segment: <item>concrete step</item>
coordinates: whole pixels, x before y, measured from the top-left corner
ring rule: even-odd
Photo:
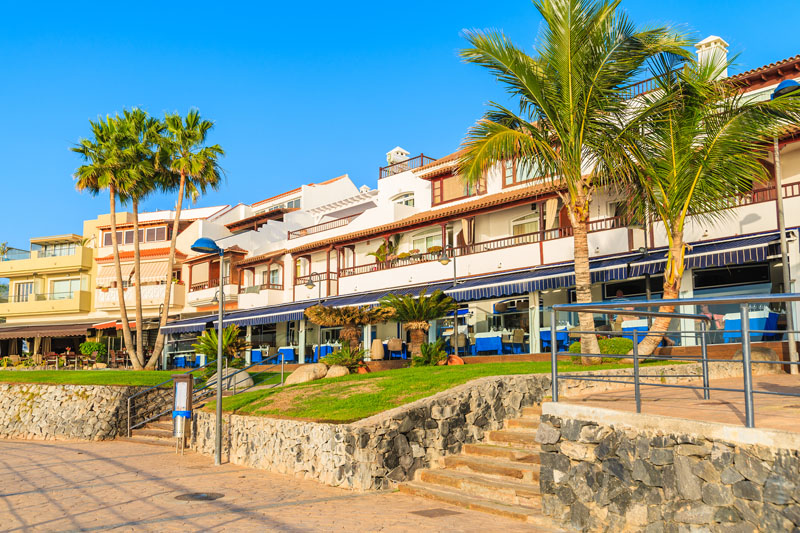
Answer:
[[[537,510],[520,506],[509,505],[490,501],[468,495],[461,491],[440,487],[417,481],[400,484],[399,490],[404,493],[439,501],[471,510],[479,511],[527,522],[537,525],[539,533],[554,533],[564,531],[552,527],[552,520],[540,514]]]
[[[511,419],[506,421],[506,428],[512,429],[516,429],[518,428],[536,430],[540,424],[540,420],[537,418],[518,418],[516,419]]]
[[[539,464],[540,460],[539,450],[515,447],[504,445],[482,444],[465,444],[462,449],[463,454],[470,456],[477,456],[502,459],[510,461]]]
[[[542,408],[541,404],[536,406],[525,407],[521,410],[524,417],[534,417],[539,418],[542,414]]]
[[[158,438],[154,438],[137,436],[133,436],[131,437],[117,437],[117,440],[136,443],[140,444],[144,444],[156,446],[169,447],[174,449],[176,444],[174,440],[170,440]]]
[[[499,480],[469,472],[462,472],[443,469],[441,470],[421,470],[417,478],[421,482],[446,488],[459,490],[471,496],[504,504],[522,506],[537,510],[541,509],[541,497],[538,482],[520,482]]]
[[[139,436],[156,438],[167,439],[171,440],[174,438],[172,429],[164,429],[152,428],[149,426],[145,426],[145,427],[137,429],[132,430],[132,436]]]
[[[524,463],[492,458],[480,457],[463,455],[444,457],[445,468],[453,470],[464,471],[510,480],[533,482],[538,482],[540,465],[531,463]]]
[[[535,439],[536,432],[533,430],[517,428],[519,429],[513,429],[495,430],[489,432],[488,439],[491,443],[498,444],[506,444],[534,448],[538,448],[539,446]]]
[[[164,421],[150,422],[143,427],[150,429],[155,429],[169,431],[171,434],[173,430],[173,423],[171,419]]]

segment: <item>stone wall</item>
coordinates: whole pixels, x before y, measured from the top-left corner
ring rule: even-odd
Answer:
[[[0,438],[40,439],[73,439],[96,440],[113,439],[127,430],[127,398],[143,388],[139,387],[107,386],[29,384],[0,384]],[[142,409],[148,411],[167,403],[172,394],[172,390],[155,390],[141,397]]]
[[[639,415],[583,406],[547,403],[543,407],[542,422],[536,436],[542,444],[541,487],[544,511],[562,525],[582,531],[644,531],[649,533],[688,531],[706,532],[796,531],[800,523],[800,434],[740,427],[649,415]]]

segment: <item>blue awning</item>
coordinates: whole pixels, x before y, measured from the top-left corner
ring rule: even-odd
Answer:
[[[774,232],[769,233],[705,242],[693,245],[688,249],[685,257],[687,269],[741,264],[751,262],[765,262],[768,256],[778,253],[773,247],[779,240],[779,234]],[[654,252],[650,252],[650,258],[632,263],[630,268],[629,277],[637,277],[647,274],[656,274],[665,271],[667,251],[664,247]]]
[[[171,322],[166,325],[162,328],[162,332],[166,334],[173,334],[195,332],[200,332],[206,329],[207,325],[213,320],[213,316],[207,316],[203,317],[198,317]]]

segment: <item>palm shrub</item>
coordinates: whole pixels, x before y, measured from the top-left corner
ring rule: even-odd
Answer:
[[[309,320],[318,326],[333,327],[341,327],[340,340],[344,346],[346,342],[352,350],[356,350],[360,341],[360,327],[384,322],[393,317],[394,313],[391,309],[380,307],[371,308],[354,306],[331,307],[318,304],[306,309],[304,313]]]
[[[391,293],[381,298],[380,303],[383,308],[392,309],[394,313],[394,319],[402,323],[410,333],[410,341],[412,357],[421,355],[421,347],[425,339],[426,334],[430,327],[430,321],[438,319],[457,308],[457,303],[450,297],[446,295],[440,290],[433,292],[430,296],[426,296],[426,290],[422,289],[418,296],[408,295],[401,296]]]
[[[648,60],[663,53],[687,58],[690,54],[683,47],[689,43],[666,28],[638,29],[618,7],[620,0],[533,0],[544,21],[535,54],[530,56],[499,32],[466,32],[469,47],[460,52],[464,61],[487,68],[518,102],[518,113],[499,103],[491,102],[486,115],[471,128],[464,143],[466,151],[459,163],[461,176],[467,183],[476,184],[498,163],[516,164],[520,172],[536,174],[558,188],[572,227],[575,268],[576,299],[579,304],[592,302],[588,238],[590,200],[600,184],[615,177],[616,167],[607,161],[626,157],[625,146],[616,140],[624,133],[637,133],[626,130],[628,86],[645,70]],[[581,331],[595,330],[592,313],[579,313]],[[583,335],[582,339],[590,353],[598,353],[597,338],[593,335]]]
[[[444,339],[439,338],[433,343],[423,343],[420,348],[420,355],[412,357],[412,366],[434,366],[447,359],[447,354],[445,350],[445,346]]]
[[[657,89],[642,96],[642,110],[631,122],[648,134],[644,137],[630,135],[623,137],[623,142],[634,155],[627,197],[637,199],[632,208],[641,216],[651,214],[663,225],[668,241],[662,299],[678,298],[685,265],[686,244],[684,234],[688,219],[712,224],[733,215],[731,196],[750,193],[755,183],[769,180],[769,173],[762,162],[769,159],[770,142],[782,129],[800,122],[800,98],[791,96],[773,100],[758,100],[741,92],[739,87],[717,79],[728,64],[690,61],[678,68],[667,60],[657,66]],[[650,334],[639,345],[639,355],[650,355],[662,339],[662,334]],[[669,329],[671,318],[658,317],[652,323],[651,332],[663,332]],[[674,307],[662,306],[659,311],[672,312]],[[620,169],[631,160],[617,162]]]
[[[222,342],[222,349],[223,357],[230,359],[229,367],[238,368],[243,367],[243,360],[237,356],[242,351],[248,348],[247,342],[239,336],[240,328],[234,324],[223,329]],[[216,329],[208,329],[203,332],[192,346],[196,353],[206,355],[208,364],[216,361],[218,352],[218,335]],[[213,364],[209,364],[204,371],[204,377],[208,378],[216,372],[216,366]]]
[[[355,373],[363,361],[365,353],[365,350],[359,349],[353,349],[350,345],[345,344],[338,350],[320,359],[320,361],[330,367],[331,366],[337,365],[346,367],[351,373]]]

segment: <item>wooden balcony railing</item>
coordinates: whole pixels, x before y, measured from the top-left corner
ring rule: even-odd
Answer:
[[[421,155],[403,161],[382,167],[379,170],[379,179],[387,177],[404,172],[408,170],[412,170],[433,162],[437,159],[420,154]]]
[[[212,279],[204,282],[194,283],[190,285],[189,292],[193,292],[210,288],[214,288],[219,286],[219,278],[216,277]],[[225,277],[223,280],[223,285],[229,284],[229,278]]]
[[[315,225],[288,232],[288,238],[289,240],[306,236],[318,233],[347,225],[361,214],[356,214],[345,217],[339,218]]]
[[[622,94],[624,99],[631,99],[656,89],[657,86],[655,78],[649,78],[630,85],[621,89]]]
[[[240,287],[239,294],[249,293],[253,293],[258,292],[262,290],[283,290],[283,284],[264,283],[264,284],[257,285],[245,287]]]
[[[315,284],[321,281],[328,281],[326,280],[338,281],[339,275],[335,272],[321,272],[316,275],[314,275],[313,280]],[[306,285],[309,281],[309,279],[313,276],[307,275],[305,276],[301,276],[296,278],[294,284],[295,286]]]

